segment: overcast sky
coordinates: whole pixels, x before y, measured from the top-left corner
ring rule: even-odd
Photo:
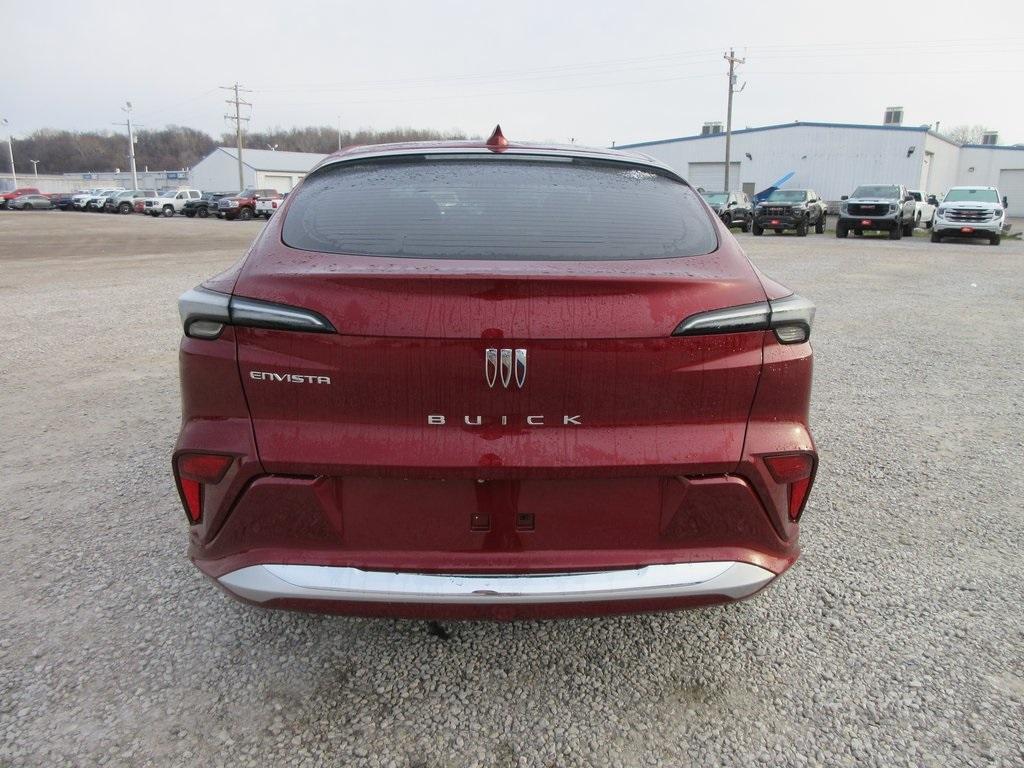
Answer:
[[[735,98],[734,125],[739,128],[794,120],[879,123],[886,105],[905,106],[905,124],[981,124],[1000,131],[1001,143],[1024,142],[1024,2],[785,2],[563,2],[317,2],[301,0],[103,4],[0,1],[5,29],[0,111],[16,137],[39,127],[112,130],[126,98],[134,102],[136,121],[151,128],[180,123],[218,134],[227,129],[223,86],[237,81],[250,89],[252,128],[343,123],[347,128],[407,126],[456,130],[486,135],[497,121],[513,139],[568,141],[602,146],[694,134],[703,122],[726,118],[725,49],[732,45],[747,59],[738,76],[746,89]]]

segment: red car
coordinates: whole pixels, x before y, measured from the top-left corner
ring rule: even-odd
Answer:
[[[675,609],[739,600],[766,586],[797,560],[799,523],[818,465],[808,422],[813,304],[759,273],[699,194],[673,171],[648,157],[614,151],[510,143],[497,131],[487,142],[413,143],[354,148],[326,158],[289,197],[239,264],[180,297],[183,424],[173,455],[173,470],[189,526],[189,555],[200,570],[237,598],[262,606],[371,616],[508,619]]]
[[[19,188],[3,193],[0,197],[0,208],[5,209],[9,208],[9,202],[19,196],[27,194],[41,194],[38,188]]]

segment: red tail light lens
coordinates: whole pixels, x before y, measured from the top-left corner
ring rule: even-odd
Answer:
[[[233,461],[232,457],[218,454],[181,454],[177,460],[177,474],[182,500],[190,522],[194,524],[199,522],[202,516],[203,489],[205,484],[216,484],[222,479]]]
[[[764,457],[764,461],[772,476],[777,482],[788,486],[788,514],[791,521],[797,522],[801,515],[814,479],[816,461],[814,455],[810,453],[792,453]]]

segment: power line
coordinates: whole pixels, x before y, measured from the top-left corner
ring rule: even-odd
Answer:
[[[251,90],[242,88],[236,81],[232,86],[220,87],[222,90],[234,91],[234,99],[225,100],[229,105],[233,104],[235,108],[235,115],[225,115],[226,119],[235,121],[236,130],[237,150],[239,181],[239,190],[245,190],[243,154],[242,125],[243,121],[248,122],[250,118],[241,116],[241,109],[242,105],[252,107],[251,103],[241,100],[239,96],[240,92],[251,92]]]

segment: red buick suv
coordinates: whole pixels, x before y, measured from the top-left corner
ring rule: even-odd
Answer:
[[[189,555],[202,572],[235,597],[262,606],[369,616],[514,619],[675,609],[739,600],[765,587],[797,560],[799,521],[816,472],[817,454],[808,426],[814,305],[758,272],[693,186],[649,156],[606,150],[510,143],[497,131],[488,141],[414,143],[359,147],[328,156],[295,190],[238,264],[180,297],[182,428],[171,461],[189,526]]]

